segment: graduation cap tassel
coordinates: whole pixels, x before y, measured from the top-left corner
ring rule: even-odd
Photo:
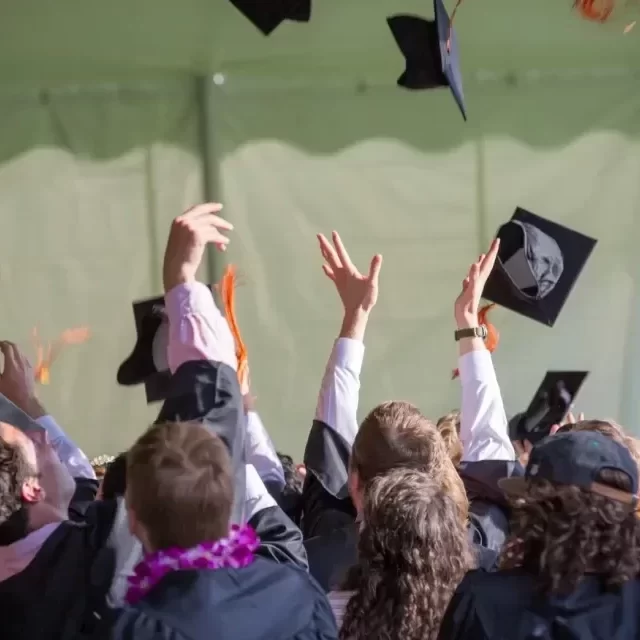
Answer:
[[[46,385],[50,384],[50,371],[53,363],[64,346],[83,343],[91,336],[88,327],[78,327],[63,331],[55,342],[47,344],[46,349],[40,341],[37,328],[33,329],[32,335],[36,353],[36,365],[34,369],[34,376],[36,381],[41,384]]]
[[[242,338],[236,317],[235,308],[235,291],[237,283],[237,268],[233,265],[227,265],[221,281],[218,287],[227,321],[235,341],[238,366],[237,373],[241,385],[247,373],[248,363],[248,355],[247,350]]]
[[[583,18],[592,21],[604,23],[609,19],[615,7],[615,0],[574,0],[574,6]]]
[[[498,331],[495,326],[488,321],[488,314],[495,305],[495,303],[491,303],[486,305],[479,310],[478,315],[478,326],[484,325],[487,329],[487,337],[485,340],[485,346],[490,353],[494,352],[498,345],[500,336]],[[452,380],[459,377],[459,369],[454,369],[452,376]]]

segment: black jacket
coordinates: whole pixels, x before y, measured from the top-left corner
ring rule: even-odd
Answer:
[[[95,636],[97,640],[335,640],[337,636],[336,624],[329,604],[323,592],[306,572],[289,565],[278,564],[259,558],[253,564],[242,569],[197,570],[169,573],[142,600],[131,607],[116,613]]]
[[[616,590],[607,590],[598,578],[593,576],[586,577],[575,592],[568,597],[545,597],[539,594],[534,577],[519,569],[488,574],[478,571],[469,573],[458,588],[444,617],[439,636],[441,640],[640,640],[640,589],[638,580],[632,580]]]

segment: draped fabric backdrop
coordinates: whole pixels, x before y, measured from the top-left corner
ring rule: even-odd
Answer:
[[[248,344],[258,408],[279,449],[299,456],[310,424],[323,368],[341,321],[337,297],[322,273],[314,234],[338,229],[362,269],[376,251],[384,254],[380,301],[369,326],[360,413],[384,399],[410,399],[434,419],[459,404],[459,383],[449,379],[456,362],[451,308],[466,269],[517,205],[599,238],[599,244],[553,330],[498,309],[492,316],[503,337],[494,359],[509,412],[524,408],[547,369],[586,369],[592,371],[577,403],[586,414],[615,418],[640,434],[640,221],[640,78],[635,68],[640,52],[640,33],[623,36],[620,22],[598,27],[582,22],[557,0],[487,0],[465,3],[456,17],[470,120],[464,124],[448,92],[405,93],[393,84],[403,65],[384,20],[389,13],[406,10],[430,16],[428,2],[377,0],[368,3],[316,2],[310,25],[284,25],[266,40],[224,0],[154,1],[98,3],[63,0],[54,4],[16,3],[0,25],[0,254],[1,336],[20,342],[32,355],[31,328],[52,339],[69,326],[88,325],[94,334],[87,344],[66,349],[53,366],[51,384],[42,390],[47,407],[91,455],[122,451],[153,418],[157,407],[146,407],[143,388],[123,389],[115,384],[116,368],[134,344],[132,300],[161,293],[161,258],[170,220],[185,208],[205,198],[220,198],[236,228],[228,258],[239,265],[244,283],[238,294],[238,317]],[[220,262],[202,276],[219,273]]]

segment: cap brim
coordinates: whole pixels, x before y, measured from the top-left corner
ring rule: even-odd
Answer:
[[[513,496],[521,496],[526,495],[528,483],[527,479],[523,477],[510,477],[498,480],[498,487],[506,494]]]

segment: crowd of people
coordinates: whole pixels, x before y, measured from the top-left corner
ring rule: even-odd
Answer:
[[[568,418],[537,443],[511,441],[497,377],[478,322],[479,304],[499,249],[499,239],[471,265],[453,305],[461,392],[460,410],[433,420],[402,399],[376,405],[358,424],[359,379],[365,353],[365,332],[377,301],[382,255],[374,256],[365,274],[356,269],[339,235],[318,236],[323,271],[339,295],[344,312],[336,339],[331,347],[301,466],[276,450],[251,400],[248,372],[239,377],[235,340],[210,288],[195,278],[208,244],[224,251],[233,235],[233,226],[220,217],[220,205],[202,204],[175,218],[170,229],[163,266],[171,388],[155,423],[115,459],[101,462],[100,474],[37,399],[32,368],[15,343],[1,342],[0,399],[12,402],[33,421],[33,429],[0,422],[0,637],[4,640],[478,640],[632,640],[640,637],[640,521],[637,512],[639,450],[636,442],[615,422]],[[114,413],[114,428],[143,431],[144,425],[121,425]]]

